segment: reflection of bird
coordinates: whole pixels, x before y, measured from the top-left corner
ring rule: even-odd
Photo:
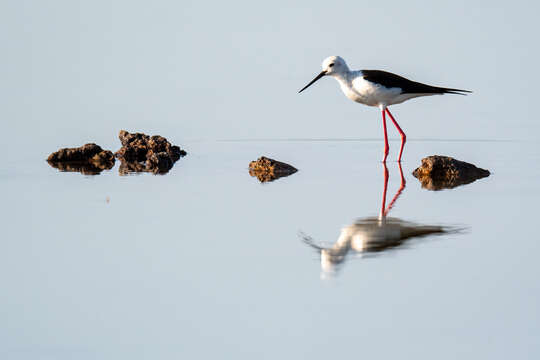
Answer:
[[[330,275],[336,272],[337,267],[344,262],[351,252],[358,256],[383,252],[400,246],[409,239],[447,232],[444,227],[435,225],[421,225],[386,216],[405,187],[405,181],[400,163],[398,164],[401,178],[401,184],[396,194],[386,208],[386,196],[388,181],[388,171],[386,166],[383,162],[384,178],[383,198],[379,217],[370,217],[357,220],[354,224],[342,228],[339,238],[332,246],[326,247],[319,245],[310,237],[306,235],[302,235],[304,242],[319,252],[321,257],[321,264],[323,275]]]
[[[322,271],[326,274],[331,274],[335,272],[337,266],[345,261],[347,256],[351,250],[360,256],[367,254],[386,251],[401,245],[408,239],[446,232],[442,226],[420,225],[394,218],[388,218],[384,217],[383,219],[377,218],[366,218],[357,220],[354,224],[342,228],[339,238],[331,247],[323,247],[316,244],[309,236],[303,236],[304,241],[310,246],[320,251]]]
[[[383,162],[385,162],[387,157],[389,148],[387,135],[386,120],[386,114],[388,114],[391,120],[396,127],[401,137],[401,145],[398,160],[400,162],[406,138],[405,134],[400,127],[388,109],[388,106],[401,103],[412,98],[440,94],[457,94],[464,95],[471,91],[449,88],[437,87],[415,82],[394,74],[388,72],[376,70],[367,70],[351,71],[344,60],[338,56],[332,56],[325,59],[322,64],[323,71],[298,92],[301,92],[318,80],[324,76],[332,76],[338,81],[344,94],[350,99],[356,102],[371,106],[378,106],[381,110],[382,114],[385,143]]]

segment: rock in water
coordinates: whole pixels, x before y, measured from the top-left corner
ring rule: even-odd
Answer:
[[[262,156],[258,160],[250,162],[249,167],[249,174],[254,177],[257,177],[260,182],[267,182],[275,180],[279,178],[291,175],[298,171],[297,169],[290,165],[273,159]]]
[[[119,138],[122,144],[122,148],[117,151],[115,155],[121,161],[120,174],[125,174],[133,172],[150,172],[163,174],[168,172],[174,165],[174,163],[187,153],[179,147],[171,144],[167,139],[159,135],[151,136],[141,133],[130,133],[122,129],[119,134]]]
[[[50,165],[62,171],[80,172],[86,175],[98,175],[101,171],[111,169],[114,165],[115,161],[114,154],[108,150],[104,150],[99,146],[93,143],[89,143],[77,148],[63,148],[49,155],[47,160]]]
[[[478,179],[486,177],[490,175],[490,171],[479,168],[472,164],[454,159],[450,157],[437,155],[433,155],[422,159],[422,165],[415,170],[412,174],[421,182],[422,187],[431,190],[435,190],[450,189],[455,187],[473,182]]]

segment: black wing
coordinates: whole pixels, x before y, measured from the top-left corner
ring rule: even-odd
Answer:
[[[395,88],[393,87],[401,88],[403,93],[415,94],[419,93],[436,94],[443,94],[447,93],[465,95],[464,93],[469,93],[472,91],[458,89],[437,87],[412,81],[398,75],[389,72],[377,70],[361,70],[365,80],[381,85],[388,88]]]

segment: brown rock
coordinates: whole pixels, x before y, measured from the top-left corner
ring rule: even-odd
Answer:
[[[146,168],[151,169],[155,173],[165,173],[169,171],[173,167],[175,160],[166,152],[160,152],[156,153],[152,152],[152,153],[148,155],[146,162]]]
[[[121,161],[120,174],[126,174],[132,172],[150,172],[162,174],[166,173],[173,167],[175,162],[188,153],[176,146],[169,143],[167,139],[159,135],[151,136],[141,133],[130,133],[122,129],[119,134],[119,138],[122,144],[122,148],[117,151],[115,155]]]
[[[290,165],[273,159],[267,158],[263,156],[258,159],[258,160],[250,162],[249,167],[249,174],[254,177],[257,177],[260,182],[267,182],[275,180],[281,177],[288,176],[293,174],[299,170]]]
[[[457,160],[446,156],[434,155],[422,159],[422,165],[415,170],[412,174],[421,182],[422,187],[431,190],[435,190],[450,189],[455,187],[473,182],[478,179],[486,177],[490,175],[490,171],[479,168],[472,164]]]
[[[99,146],[93,143],[89,143],[77,148],[63,148],[49,155],[47,160],[53,162],[73,162],[88,161],[96,155],[101,156],[101,153],[106,152]],[[108,155],[102,154],[106,157]],[[109,150],[108,152],[112,154]]]
[[[98,175],[101,171],[110,169],[114,166],[115,160],[113,153],[108,150],[104,150],[99,146],[93,143],[89,143],[77,148],[63,148],[49,155],[47,161],[51,166],[60,170],[61,171],[80,172],[86,175]]]

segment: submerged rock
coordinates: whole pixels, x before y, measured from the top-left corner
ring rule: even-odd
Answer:
[[[472,164],[454,159],[450,157],[437,155],[433,155],[422,159],[422,165],[415,170],[412,174],[421,182],[421,186],[429,190],[435,190],[450,189],[455,187],[473,182],[478,179],[486,177],[490,175],[490,171],[479,168]]]
[[[89,143],[77,148],[63,148],[49,155],[47,161],[51,166],[60,170],[60,171],[79,172],[88,175],[98,175],[101,171],[111,169],[115,163],[115,158],[113,153],[108,150],[103,150],[100,146],[93,143]]]
[[[254,177],[257,177],[260,182],[267,182],[275,180],[279,178],[291,175],[298,171],[297,169],[290,165],[273,159],[268,158],[263,156],[255,161],[250,162],[249,167],[249,174]]]
[[[175,162],[188,153],[167,141],[167,139],[159,135],[151,136],[141,133],[130,133],[122,129],[119,134],[119,138],[122,144],[122,148],[117,151],[115,155],[121,161],[120,174],[127,174],[133,172],[150,172],[162,174],[166,173],[173,167]]]

